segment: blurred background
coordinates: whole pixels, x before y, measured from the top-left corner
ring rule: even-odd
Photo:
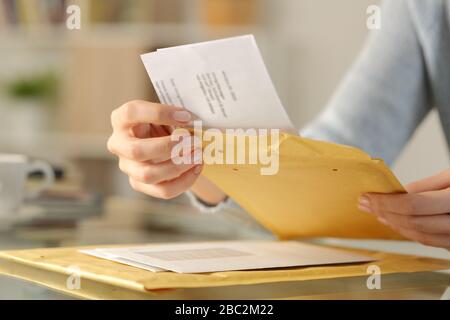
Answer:
[[[300,128],[314,117],[326,104],[333,91],[355,58],[368,32],[366,25],[366,7],[379,1],[369,0],[278,0],[41,0],[1,0],[0,8],[0,151],[22,153],[47,159],[64,169],[65,174],[86,182],[86,186],[105,193],[129,193],[127,185],[115,168],[114,160],[105,150],[105,141],[110,132],[109,117],[112,110],[130,99],[155,99],[151,85],[139,58],[139,54],[163,47],[249,33],[255,34],[269,71],[280,96],[294,123]],[[449,166],[448,155],[435,113],[432,113],[393,167],[401,180],[407,182],[433,173]],[[65,25],[66,6],[76,4],[81,7],[82,30],[68,30]]]
[[[234,224],[234,212],[218,217],[197,215],[182,196],[168,203],[135,194],[128,186],[128,180],[117,168],[116,160],[106,151],[106,142],[110,132],[110,112],[130,99],[157,100],[139,55],[159,48],[250,33],[254,34],[279,95],[293,122],[300,128],[321,111],[356,56],[369,32],[366,26],[367,6],[380,2],[375,0],[71,0],[0,0],[0,153],[19,153],[47,160],[53,165],[59,182],[40,202],[30,203],[35,219],[27,219],[15,229],[14,235],[0,240],[1,248],[79,244],[137,242],[176,240],[179,230],[189,230],[190,238],[209,238],[270,237],[249,218],[247,224]],[[420,128],[393,167],[402,182],[409,182],[449,167],[449,156],[436,114],[432,112]],[[81,30],[69,30],[66,26],[66,7],[71,4],[80,5],[82,21]]]

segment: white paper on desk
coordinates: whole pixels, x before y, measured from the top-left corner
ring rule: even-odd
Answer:
[[[293,133],[295,130],[278,96],[267,71],[253,35],[242,36],[162,49],[141,56],[143,62],[159,98],[161,103],[183,107],[192,112],[202,120],[205,127],[222,128],[274,128]]]
[[[122,257],[119,257],[115,255],[111,252],[105,252],[105,249],[99,248],[91,250],[79,250],[79,252],[99,258],[100,258],[112,261],[142,269],[154,272],[158,272],[165,271],[164,269],[149,265],[130,260]]]
[[[365,262],[374,260],[373,258],[334,249],[291,241],[226,241],[220,242],[185,243],[181,244],[163,244],[140,247],[115,249],[103,249],[103,252],[110,253],[117,257],[124,258],[145,265],[149,265],[180,273],[199,273],[225,271],[307,266]]]

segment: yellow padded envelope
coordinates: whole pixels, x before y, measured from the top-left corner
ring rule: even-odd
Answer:
[[[367,213],[361,212],[357,209],[357,200],[362,193],[369,192],[392,193],[405,192],[402,186],[382,160],[372,158],[361,150],[351,147],[303,138],[281,132],[279,147],[279,172],[275,175],[260,175],[260,168],[266,166],[259,164],[242,164],[238,165],[224,164],[205,165],[204,175],[211,180],[252,215],[255,219],[281,239],[304,237],[380,238],[393,239],[401,239],[401,237],[377,221],[375,217]],[[225,148],[230,148],[231,138],[223,140]],[[276,150],[268,141],[267,147]],[[232,145],[236,151],[237,140]],[[246,143],[247,150],[250,143]]]

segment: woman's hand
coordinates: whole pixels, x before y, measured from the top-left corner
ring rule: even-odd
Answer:
[[[194,160],[201,156],[201,150],[191,150],[190,157],[195,158],[187,164],[173,164],[172,159],[172,148],[180,142],[171,140],[172,131],[171,126],[185,126],[193,120],[192,114],[181,108],[142,101],[131,101],[113,111],[111,118],[113,132],[108,141],[108,150],[119,157],[119,168],[129,176],[130,183],[134,190],[159,198],[168,199],[175,197],[189,189],[195,182],[201,173],[202,165],[194,164]],[[184,135],[181,143],[194,146],[191,135]]]
[[[359,200],[358,208],[363,211],[375,214],[380,222],[390,227],[407,238],[431,246],[440,247],[450,250],[450,169],[439,174],[419,181],[406,186],[407,194],[379,194],[371,193],[363,195]]]

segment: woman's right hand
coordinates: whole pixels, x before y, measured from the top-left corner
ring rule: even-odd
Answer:
[[[184,109],[172,106],[137,100],[126,103],[112,112],[111,119],[113,132],[107,143],[108,150],[119,158],[119,169],[129,176],[130,184],[134,190],[159,198],[170,199],[175,197],[190,189],[200,175],[202,168],[202,164],[194,164],[194,160],[187,164],[175,164],[172,160],[172,148],[181,141],[171,139],[172,126],[187,126],[193,119],[193,115]],[[182,137],[181,143],[188,143],[193,146],[192,138],[189,134]],[[201,155],[201,149],[191,151],[191,159],[198,159]]]

